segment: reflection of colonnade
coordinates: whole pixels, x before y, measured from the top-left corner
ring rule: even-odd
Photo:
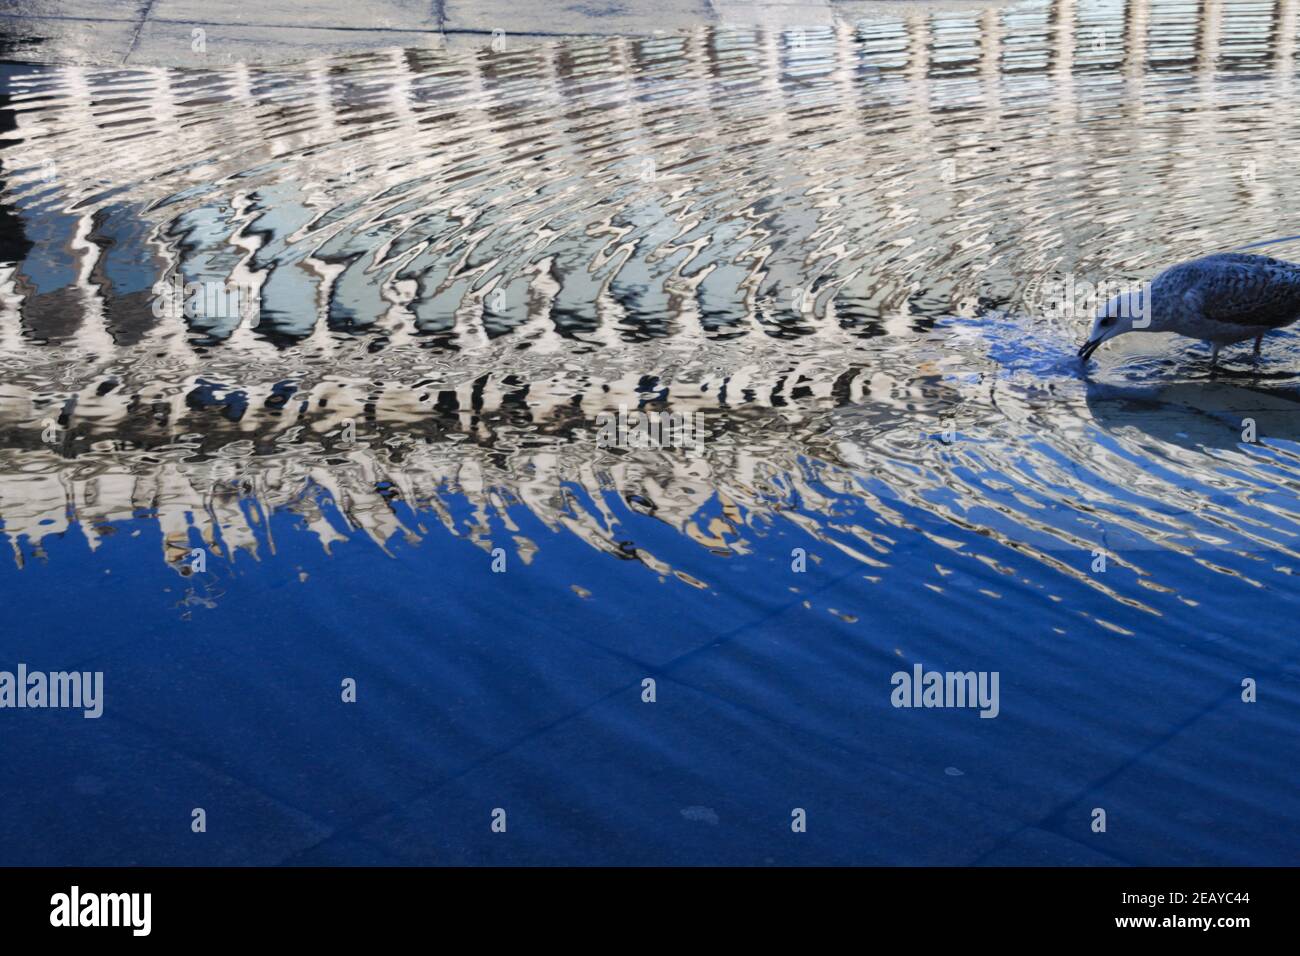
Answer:
[[[1184,4],[1161,0],[1111,4],[1061,0],[1043,9],[921,12],[892,21],[798,31],[710,32],[452,58],[426,51],[394,51],[310,64],[293,72],[60,69],[13,80],[14,108],[22,150],[9,155],[5,201],[28,223],[43,268],[20,263],[6,277],[0,343],[13,350],[25,340],[70,340],[95,355],[128,341],[182,355],[188,335],[271,355],[264,332],[331,353],[340,329],[383,331],[396,343],[434,334],[471,349],[508,328],[545,342],[568,330],[614,345],[621,329],[694,336],[701,328],[787,321],[792,289],[811,288],[823,315],[835,290],[837,311],[877,315],[887,329],[908,324],[920,264],[956,262],[950,285],[975,289],[1004,263],[1019,221],[1038,224],[1053,183],[1030,169],[1006,182],[1008,155],[995,146],[1031,103],[1055,124],[1077,128],[1089,91],[1177,64],[1190,49],[1204,97],[1227,96],[1214,84],[1215,69],[1272,60],[1277,74],[1289,77],[1295,42],[1295,0],[1247,4],[1206,0],[1190,18]],[[189,280],[231,282],[262,297],[259,328],[235,317],[193,318],[188,328],[152,317],[150,289],[178,270]],[[1080,141],[1079,190],[1112,188],[1108,160],[1122,144]],[[1142,98],[1134,98],[1131,135],[1180,135],[1215,143],[1224,111],[1201,109],[1194,123],[1144,133]],[[1224,170],[1201,162],[1160,183],[1178,199],[1223,186]],[[835,191],[858,158],[857,175],[909,169],[888,191],[862,181],[849,193]],[[861,143],[862,153],[804,149],[845,139]],[[1069,248],[1042,251],[1043,262],[1069,258]],[[1243,198],[1258,205],[1270,194],[1256,188]],[[942,220],[947,236],[924,231]],[[1191,147],[1173,140],[1169,157]]]
[[[226,553],[274,548],[264,516],[279,508],[295,512],[325,548],[359,528],[382,548],[396,534],[421,536],[390,507],[388,485],[421,514],[435,514],[447,530],[486,543],[510,500],[520,501],[553,530],[568,529],[602,550],[615,551],[611,517],[600,490],[635,491],[656,502],[656,516],[709,547],[741,546],[744,533],[698,515],[711,498],[721,494],[729,514],[763,507],[759,497],[776,473],[802,489],[803,501],[817,501],[824,494],[797,473],[797,456],[835,407],[872,406],[883,421],[901,421],[904,409],[927,398],[916,386],[882,373],[828,375],[809,366],[798,366],[790,380],[801,382],[797,399],[786,385],[779,419],[701,405],[721,441],[707,442],[700,456],[669,449],[630,454],[610,452],[596,445],[598,411],[644,407],[644,385],[635,374],[594,387],[583,408],[570,401],[572,383],[536,382],[523,405],[519,390],[491,377],[435,393],[364,382],[322,382],[307,392],[288,394],[271,384],[234,394],[191,380],[175,393],[82,394],[71,422],[39,407],[39,396],[8,385],[0,396],[0,428],[22,442],[0,450],[0,521],[19,561],[24,549],[69,531],[75,522],[93,550],[111,527],[144,511],[160,524],[166,560],[176,563],[200,540]],[[565,482],[584,487],[596,511],[591,514],[561,494]],[[740,369],[727,382],[739,392],[765,381],[755,369]],[[469,532],[451,518],[460,495],[472,506]],[[53,445],[42,441],[41,430],[49,421],[68,424]],[[203,435],[202,446],[186,444],[183,435]],[[692,406],[675,400],[678,413]],[[343,434],[350,422],[356,438]]]
[[[926,12],[879,23],[784,32],[727,31],[549,47],[455,59],[424,51],[393,51],[313,64],[292,73],[58,70],[13,82],[17,148],[4,150],[5,202],[27,225],[34,256],[0,266],[0,360],[44,362],[44,339],[67,341],[86,364],[55,402],[50,381],[0,383],[0,517],[10,538],[37,542],[77,521],[95,546],[99,527],[151,507],[174,560],[192,526],[230,550],[271,546],[238,499],[297,510],[326,547],[351,525],[382,543],[408,532],[377,485],[388,481],[454,529],[447,488],[470,497],[481,536],[504,488],[553,527],[572,526],[596,547],[612,547],[598,489],[644,487],[661,517],[698,540],[743,548],[743,536],[697,514],[714,497],[733,510],[763,510],[762,476],[784,468],[809,503],[823,494],[800,474],[799,453],[832,458],[813,425],[837,408],[860,407],[900,422],[926,397],[899,370],[844,362],[863,327],[899,336],[1018,269],[1054,271],[1078,260],[1081,230],[1110,230],[1091,254],[1140,262],[1132,208],[1189,210],[1210,190],[1240,189],[1233,206],[1259,221],[1297,180],[1291,169],[1268,169],[1252,184],[1206,155],[1205,145],[1230,141],[1243,117],[1226,108],[1234,94],[1215,74],[1245,67],[1291,81],[1296,0],[1254,4],[1062,1],[1042,9]],[[701,459],[613,462],[567,434],[603,411],[645,400],[647,373],[668,370],[671,407],[726,415],[727,438]],[[151,283],[178,272],[260,290],[265,308],[256,329],[236,317],[155,320],[149,306]],[[807,346],[729,359],[712,332],[778,330],[792,285],[818,292]],[[166,445],[187,431],[207,435],[205,450],[250,441],[259,449],[221,474],[182,455],[146,464],[133,449]],[[318,451],[349,418],[365,429],[431,438],[399,461],[375,443],[342,452],[346,465],[326,464]],[[1124,123],[1089,127],[1094,99],[1143,82],[1162,96],[1116,95]],[[387,337],[370,377],[350,372],[359,331]],[[1254,109],[1252,141],[1290,142],[1288,117]],[[227,422],[196,398],[217,380],[247,409]],[[37,438],[43,422],[59,417],[84,444],[51,449]],[[592,493],[593,513],[561,502],[559,485],[575,480]],[[430,372],[417,348],[433,340],[460,350]],[[1149,122],[1172,96],[1200,105],[1171,122]],[[1060,130],[1078,134],[1065,152],[1032,148]],[[515,448],[517,414],[547,440]],[[631,332],[657,339],[648,359],[624,347]],[[331,519],[306,490],[310,485],[341,505]],[[297,344],[283,352],[263,335],[269,329]],[[598,347],[575,360],[573,336]]]

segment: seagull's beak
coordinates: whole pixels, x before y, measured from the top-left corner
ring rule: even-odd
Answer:
[[[1104,341],[1104,338],[1097,338],[1086,342],[1081,346],[1078,352],[1079,357],[1085,362],[1087,362]]]

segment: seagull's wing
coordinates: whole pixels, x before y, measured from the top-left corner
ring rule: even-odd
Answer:
[[[1170,270],[1171,285],[1176,295],[1180,291],[1185,302],[1208,319],[1227,324],[1258,328],[1262,331],[1283,326],[1300,317],[1300,266],[1262,256],[1220,255],[1185,263]]]

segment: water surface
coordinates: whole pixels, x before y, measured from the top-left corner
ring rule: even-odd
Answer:
[[[706,29],[648,39],[570,41],[495,51],[386,50],[280,68],[192,70],[4,66],[0,94],[0,522],[14,559],[0,568],[0,667],[103,670],[106,715],[6,711],[0,859],[14,863],[1289,863],[1298,851],[1296,574],[1300,564],[1300,341],[1291,329],[1270,336],[1258,365],[1240,347],[1215,374],[1200,343],[1140,335],[1106,346],[1087,374],[1073,357],[1088,322],[1047,302],[1057,282],[1143,281],[1175,261],[1299,233],[1294,3],[1064,3],[917,13],[821,30]],[[1001,673],[1001,713],[892,708],[890,675],[923,666]],[[603,447],[598,418],[621,407],[703,417],[703,450]],[[237,300],[171,309],[161,291],[198,284],[235,290]],[[208,833],[190,832],[191,808],[208,810]],[[791,809],[807,809],[808,833],[790,832]],[[507,834],[488,828],[496,807],[510,814]],[[357,680],[357,703],[340,701],[342,679]]]

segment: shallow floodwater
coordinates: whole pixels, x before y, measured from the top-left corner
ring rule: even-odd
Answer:
[[[1300,339],[1293,329],[1270,335],[1258,365],[1238,346],[1214,374],[1199,342],[1135,335],[1103,347],[1086,375],[1074,355],[1089,319],[1051,300],[1060,283],[1140,282],[1178,260],[1260,242],[1270,255],[1299,257],[1300,187],[1296,3],[1063,2],[913,14],[821,30],[705,29],[686,34],[449,52],[391,50],[283,68],[153,69],[0,66],[0,526],[13,558],[0,566],[0,668],[103,671],[105,713],[1,709],[0,863],[1293,863],[1300,849],[1300,594]],[[891,674],[923,668],[1000,674],[999,710],[894,708]],[[707,432],[699,448],[609,446],[600,426],[620,409],[697,416]]]

